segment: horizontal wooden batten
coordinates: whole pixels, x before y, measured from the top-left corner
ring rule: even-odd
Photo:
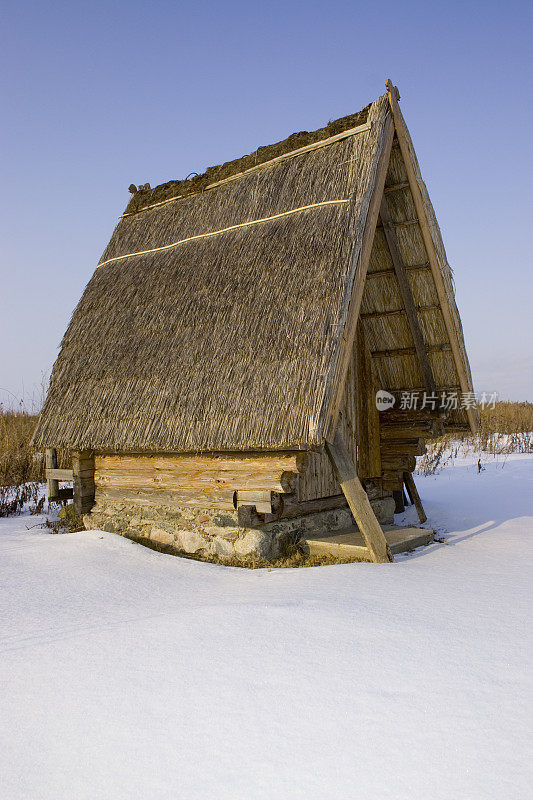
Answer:
[[[406,313],[405,308],[396,309],[385,311],[378,311],[363,313],[360,315],[362,319],[369,319],[398,316]],[[428,311],[439,310],[441,306],[435,305],[426,305],[424,306],[416,306],[415,308],[416,312],[424,312]]]
[[[396,184],[392,184],[384,187],[384,192],[387,193],[393,192],[409,188],[409,182],[407,181],[403,181],[405,182],[400,182]]]
[[[417,351],[415,347],[405,347],[387,350],[373,351],[371,354],[373,358],[385,358],[403,356],[417,355]],[[451,350],[451,347],[449,343],[441,343],[443,344],[432,345],[425,348],[427,353],[447,352]]]
[[[46,469],[46,476],[47,480],[68,481],[73,481],[74,479],[73,470],[54,468]]]
[[[367,278],[375,278],[380,277],[386,275],[395,275],[395,271],[394,267],[388,267],[367,272]],[[431,269],[429,263],[420,263],[422,264],[408,265],[404,265],[405,271],[415,271],[419,270],[424,271],[430,271]]]

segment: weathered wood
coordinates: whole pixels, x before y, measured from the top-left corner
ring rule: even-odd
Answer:
[[[386,84],[397,137],[409,183],[433,277],[452,351],[462,392],[469,392],[472,388],[469,382],[458,337],[458,333],[451,314],[450,303],[442,275],[441,268],[429,222],[424,200],[418,180],[411,150],[412,145],[403,116],[398,103],[399,92],[389,79]],[[473,432],[476,432],[479,426],[477,413],[474,409],[468,408],[466,412]]]
[[[417,355],[422,376],[427,389],[431,392],[435,391],[435,382],[432,369],[430,365],[422,332],[419,322],[412,290],[406,274],[404,263],[399,244],[387,201],[383,195],[380,210],[380,215],[389,250],[393,263],[399,288]]]
[[[73,488],[71,487],[69,488],[59,488],[58,491],[57,499],[62,502],[73,498]]]
[[[403,472],[403,478],[406,489],[411,502],[415,505],[420,523],[426,522],[427,516],[425,512],[417,489],[411,472]]]
[[[353,251],[357,258],[354,283],[351,296],[349,302],[340,350],[333,380],[332,399],[326,411],[324,430],[324,436],[326,440],[333,440],[336,434],[339,415],[349,362],[353,346],[369,261],[372,248],[382,195],[389,163],[393,137],[394,128],[388,117],[385,126],[381,151],[374,180],[374,187],[368,211],[360,249]]]
[[[279,492],[289,492],[294,490],[296,474],[305,466],[306,458],[304,453],[286,454],[256,454],[231,457],[207,456],[107,456],[97,455],[95,459],[96,475],[96,485],[118,488],[196,489],[204,491],[225,489],[238,490],[265,490]]]
[[[58,499],[59,486],[59,482],[57,478],[52,478],[47,476],[47,487],[48,501],[53,501]],[[53,448],[47,448],[45,452],[45,461],[46,471],[57,469],[57,451]]]
[[[73,481],[73,470],[52,468],[46,468],[46,476],[47,480],[64,481]]]
[[[258,514],[272,514],[272,495],[271,491],[261,490],[239,490],[237,493],[237,507],[244,506],[254,506]]]
[[[407,314],[405,308],[401,308],[385,311],[378,311],[362,313],[360,315],[360,319],[388,318]],[[432,310],[440,310],[440,306],[436,305],[420,305],[416,306],[416,313]]]
[[[387,358],[411,355],[418,355],[417,347],[404,347],[398,348],[372,351],[372,358]],[[451,348],[449,343],[441,343],[425,347],[425,352],[432,353],[449,352]]]
[[[409,183],[406,181],[398,183],[389,185],[388,186],[386,185],[384,189],[384,193],[388,193],[397,191],[409,188]]]
[[[402,471],[388,471],[384,470],[382,474],[383,488],[393,493],[401,490],[403,483]]]
[[[94,469],[94,456],[92,452],[88,451],[79,451],[72,454],[73,477],[73,493],[75,510],[79,514],[84,514],[89,512],[94,504],[95,494]]]
[[[394,267],[388,268],[384,268],[373,270],[367,273],[367,278],[372,278],[379,277],[383,275],[392,275],[396,273]],[[423,263],[425,264],[408,265],[404,265],[405,271],[431,271],[430,263]]]
[[[363,329],[359,324],[354,345],[356,356],[357,417],[357,440],[358,444],[357,457],[357,470],[360,478],[372,478],[381,476],[380,433],[380,425],[379,412],[375,403],[375,396],[376,386],[372,369],[372,361],[370,353],[366,345]]]
[[[409,439],[381,440],[381,447],[382,455],[388,454],[411,455],[416,456],[423,455],[426,451],[425,441],[424,437],[419,439]]]
[[[394,470],[408,471],[411,472],[416,468],[416,458],[412,455],[391,454],[386,452],[382,452],[381,458],[383,470],[389,471]]]
[[[394,561],[382,530],[378,522],[366,493],[358,477],[356,469],[342,438],[337,431],[332,442],[326,442],[326,447],[336,473],[353,515],[363,536],[372,560],[380,563]]]
[[[184,507],[193,507],[209,509],[216,509],[230,511],[235,509],[234,502],[234,492],[230,490],[221,490],[208,493],[197,490],[178,489],[173,491],[160,489],[124,488],[112,488],[97,485],[95,489],[95,498],[97,503],[108,501],[129,504],[142,507],[151,507],[166,506],[175,508]]]
[[[430,438],[433,434],[433,428],[432,423],[417,422],[410,425],[393,425],[387,426],[382,423],[381,430],[381,440],[385,440],[390,439],[394,440],[401,439],[409,439]]]
[[[404,498],[403,493],[403,488],[393,490],[393,498],[395,502],[395,509],[394,513],[396,514],[403,513],[405,510]]]

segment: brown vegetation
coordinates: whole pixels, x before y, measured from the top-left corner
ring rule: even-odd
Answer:
[[[477,434],[466,433],[462,434],[450,433],[427,442],[427,452],[418,464],[419,471],[426,475],[433,474],[449,460],[454,458],[461,452],[479,452],[491,455],[515,453],[533,453],[533,402],[497,402],[493,407],[479,408],[480,427]]]

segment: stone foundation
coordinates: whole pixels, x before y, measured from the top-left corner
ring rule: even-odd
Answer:
[[[244,561],[253,558],[272,560],[282,556],[306,534],[340,530],[354,525],[352,515],[347,507],[314,513],[298,517],[260,523],[251,527],[243,527],[239,511],[220,511],[185,507],[145,506],[135,507],[117,502],[100,501],[96,504],[91,512],[83,517],[86,529],[100,529],[140,540],[150,540],[189,554],[235,558]],[[393,521],[394,501],[390,498],[370,501],[379,520],[383,525]]]

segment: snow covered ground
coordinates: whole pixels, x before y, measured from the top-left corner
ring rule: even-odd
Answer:
[[[431,526],[444,533],[448,541],[422,548],[390,565],[357,564],[293,570],[248,570],[221,567],[159,554],[115,535],[100,532],[54,535],[36,526],[39,517],[0,518],[0,761],[0,796],[6,800],[102,800],[180,798],[276,799],[353,798],[360,800],[524,800],[531,798],[531,572],[533,529],[533,456],[516,455],[489,461],[479,475],[473,457],[458,460],[435,477],[417,478]],[[403,519],[414,519],[410,508]]]

